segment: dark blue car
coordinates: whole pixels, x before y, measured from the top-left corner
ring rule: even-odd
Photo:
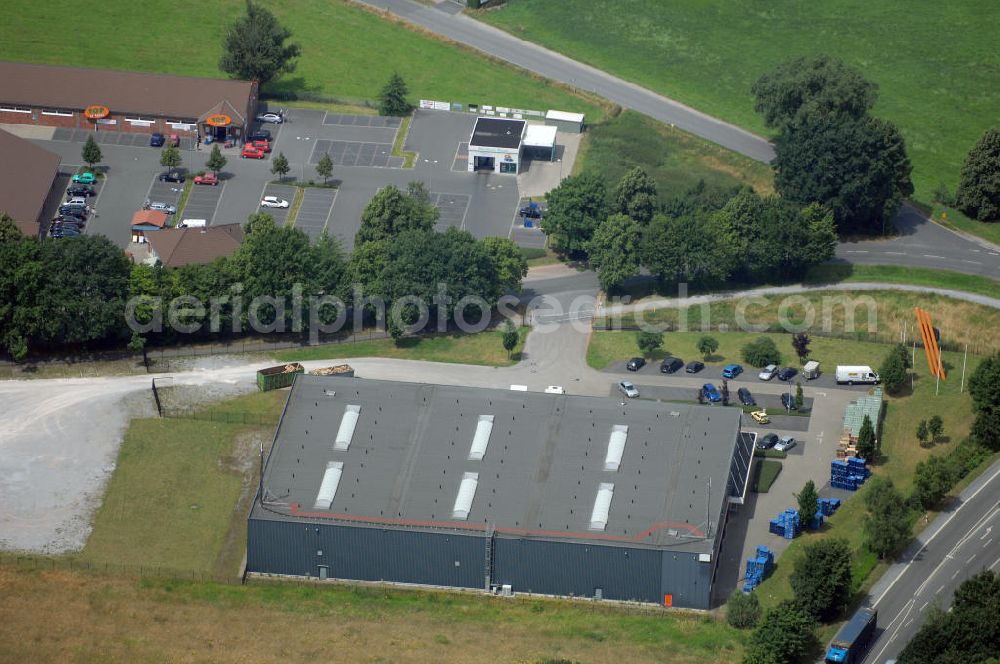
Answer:
[[[150,142],[150,146],[155,147],[162,147],[165,143],[165,136],[161,133],[157,132],[152,134],[151,135]]]
[[[703,391],[705,396],[709,401],[713,403],[721,401],[721,396],[715,386],[711,383],[707,383],[703,385]]]

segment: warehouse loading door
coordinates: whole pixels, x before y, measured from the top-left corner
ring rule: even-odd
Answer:
[[[490,157],[474,156],[474,171],[484,170],[493,171],[495,170],[495,157]]]

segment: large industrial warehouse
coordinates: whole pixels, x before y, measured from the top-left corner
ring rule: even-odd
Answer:
[[[318,376],[297,377],[282,415],[249,519],[247,569],[249,573],[359,580],[634,601],[708,609],[731,502],[743,502],[753,450],[748,436],[741,435],[739,410],[657,402]]]

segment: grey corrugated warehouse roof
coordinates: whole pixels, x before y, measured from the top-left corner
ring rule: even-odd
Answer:
[[[740,419],[739,410],[631,400],[545,394],[347,378],[300,376],[291,391],[262,480],[263,507],[256,502],[251,518],[278,519],[331,519],[360,525],[439,530],[484,530],[493,525],[500,534],[642,546],[690,545],[694,550],[711,552],[724,504]],[[467,518],[455,518],[459,488],[467,473],[476,473],[478,481]],[[629,426],[618,470],[605,470],[613,426]],[[599,486],[615,484],[604,530],[591,528]],[[469,455],[483,415],[493,416],[486,452],[480,461]],[[317,496],[326,475],[328,490],[335,476],[338,481],[329,509],[317,508]],[[343,423],[350,406],[360,406],[355,428]],[[350,440],[346,450],[334,449],[337,437]],[[342,461],[343,467],[327,476],[329,463]],[[707,539],[706,514],[714,520]]]
[[[175,120],[196,119],[222,102],[228,102],[239,114],[238,120],[244,120],[241,116],[254,90],[252,82],[245,81],[202,78],[124,71],[82,68],[0,61],[0,102],[29,106],[80,110],[95,104],[106,106],[114,113],[126,112],[170,117]]]
[[[525,131],[526,121],[520,120],[478,117],[470,141],[470,146],[502,148],[517,148],[520,144],[523,135]]]
[[[0,161],[0,212],[5,212],[11,216],[24,234],[34,237],[38,235],[40,217],[47,197],[58,170],[61,160],[60,156],[44,149],[27,140],[0,129],[0,153],[3,157]]]

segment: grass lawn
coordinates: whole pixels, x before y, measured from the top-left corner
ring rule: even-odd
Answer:
[[[883,265],[836,264],[828,263],[812,267],[802,281],[808,284],[843,283],[858,282],[879,282],[937,287],[956,290],[993,297],[1000,297],[1000,281],[981,276],[949,271],[924,268]]]
[[[996,55],[1000,50],[1000,31],[995,30],[995,3],[991,0],[958,0],[946,3],[923,0],[885,0],[875,3],[846,0],[779,5],[763,0],[738,3],[721,0],[679,0],[667,3],[653,0],[521,0],[479,15],[484,21],[693,106],[699,110],[760,133],[765,131],[760,117],[754,112],[750,87],[757,78],[787,59],[824,52],[842,58],[879,86],[879,100],[873,112],[900,125],[914,165],[915,198],[928,203],[936,186],[945,184],[954,191],[965,154],[995,120],[1000,101],[1000,75]],[[971,226],[982,234],[984,224]]]
[[[156,579],[141,580],[57,569],[30,571],[1,565],[0,586],[4,588],[0,641],[5,644],[0,660],[7,662],[73,661],[171,662],[176,661],[244,662],[319,661],[335,647],[334,660],[348,662],[455,663],[589,661],[662,662],[666,651],[675,664],[727,664],[740,661],[747,633],[729,628],[724,619],[673,612],[639,612],[579,602],[493,598],[470,594],[400,590],[332,584],[253,583],[243,586]],[[485,633],[502,648],[484,646]]]
[[[970,353],[987,354],[1000,349],[995,332],[1000,323],[1000,310],[930,294],[884,291],[850,293],[832,292],[799,294],[792,297],[774,296],[755,301],[744,309],[744,321],[779,331],[779,313],[783,308],[788,321],[793,324],[803,323],[810,306],[814,313],[811,327],[829,330],[829,334],[844,335],[853,329],[859,335],[856,341],[812,334],[811,357],[821,362],[828,372],[834,364],[880,364],[886,352],[885,343],[898,342],[900,330],[907,326],[908,339],[912,336],[915,322],[913,308],[919,305],[930,310],[935,326],[941,331],[941,343],[959,347],[968,342]],[[731,362],[744,363],[740,352],[743,345],[762,334],[754,332],[717,332],[720,326],[739,329],[737,311],[740,301],[724,300],[705,305],[706,313],[700,306],[682,310],[664,308],[647,311],[642,317],[648,323],[665,323],[676,329],[685,315],[689,332],[672,331],[664,333],[664,347],[657,357],[676,355],[688,361],[700,357],[695,344],[705,334],[718,338],[720,348],[708,363],[719,365]],[[588,351],[588,363],[599,370],[612,362],[634,356],[638,351],[635,331],[598,331],[593,334]],[[787,331],[768,332],[782,354],[782,363],[798,365]],[[854,325],[849,324],[848,309],[837,299],[848,294],[860,304],[854,308]],[[710,323],[710,331],[700,332],[702,319]],[[623,316],[622,325],[634,324],[633,316]],[[869,333],[869,317],[876,323],[874,333]],[[824,305],[829,316],[824,315]]]
[[[244,546],[242,538],[230,536],[232,528],[246,530],[242,520],[233,517],[244,486],[245,476],[257,468],[257,441],[250,439],[256,430],[270,438],[287,394],[277,392],[248,395],[219,405],[219,411],[259,413],[272,423],[259,427],[190,420],[149,418],[133,420],[126,431],[116,467],[94,521],[93,531],[79,558],[90,563],[115,563],[193,572],[236,574]]]
[[[393,71],[398,71],[408,84],[412,101],[423,98],[544,110],[551,108],[582,112],[595,119],[604,113],[595,100],[582,97],[563,87],[476,54],[472,50],[445,43],[340,0],[267,0],[263,2],[291,32],[303,51],[296,71],[269,87],[276,91],[292,91],[357,103],[374,99]],[[133,2],[110,0],[85,12],[69,0],[41,2],[13,0],[6,6],[4,39],[0,41],[0,59],[124,69],[196,76],[225,77],[218,69],[223,34],[231,19],[244,13],[243,0],[219,0],[207,12],[204,4],[193,0],[150,0],[137,13]],[[67,39],[56,29],[72,16],[75,30],[88,39]]]
[[[528,330],[522,327],[519,343],[509,359],[502,345],[502,331],[493,330],[475,334],[448,334],[406,338],[397,343],[391,339],[385,339],[319,346],[283,351],[273,354],[276,359],[283,362],[314,360],[331,358],[380,357],[493,366],[508,366],[518,361]]]
[[[747,183],[760,193],[773,192],[773,174],[769,167],[632,111],[626,111],[617,116],[589,126],[574,169],[575,172],[595,171],[605,176],[609,185],[613,187],[626,171],[639,165],[655,179],[662,199],[681,194],[703,180],[711,188],[726,188]]]
[[[956,209],[943,207],[939,204],[930,209],[930,214],[940,223],[948,227],[985,238],[995,244],[1000,246],[1000,222],[982,222],[969,218]]]
[[[764,493],[768,492],[782,470],[783,464],[779,461],[771,459],[765,459],[757,464],[757,469],[752,490],[758,493]]]

